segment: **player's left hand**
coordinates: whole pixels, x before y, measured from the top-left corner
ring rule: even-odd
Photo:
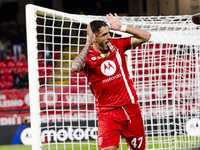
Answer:
[[[122,25],[116,13],[115,12],[114,16],[110,13],[106,15],[106,19],[110,25],[110,29],[113,30],[121,30],[119,29],[123,26]]]

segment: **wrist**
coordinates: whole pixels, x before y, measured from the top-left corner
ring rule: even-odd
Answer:
[[[121,32],[125,32],[127,28],[127,26],[126,25],[122,25],[120,29]]]

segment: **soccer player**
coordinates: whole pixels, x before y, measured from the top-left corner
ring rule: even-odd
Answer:
[[[131,79],[128,73],[124,52],[127,50],[135,48],[139,45],[149,40],[151,36],[149,32],[141,29],[122,25],[117,15],[107,14],[106,19],[110,25],[109,27],[106,22],[99,20],[95,20],[89,23],[87,29],[87,33],[88,37],[84,48],[74,60],[72,64],[72,71],[77,72],[84,71],[89,83],[91,90],[94,95],[96,99],[97,112],[98,122],[98,145],[99,149],[104,150],[115,150],[119,147],[120,135],[122,134],[126,139],[128,145],[131,150],[145,150],[145,136],[143,123],[139,106],[137,102],[138,98]],[[110,35],[110,29],[125,32],[133,35],[127,38],[116,39],[112,39]]]

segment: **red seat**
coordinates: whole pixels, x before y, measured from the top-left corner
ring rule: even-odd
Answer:
[[[3,90],[4,88],[4,83],[2,82],[0,82],[0,90]]]
[[[16,61],[15,65],[17,68],[22,67],[23,67],[23,65],[22,61]]]
[[[23,72],[23,67],[21,67],[17,68],[17,70],[18,74],[22,74]]]
[[[39,77],[39,80],[40,84],[44,84],[45,82],[45,77]]]
[[[0,73],[1,75],[4,74],[4,69],[6,68],[0,68]]]
[[[43,59],[41,62],[41,60],[37,63],[39,63],[39,67],[44,67],[44,63],[45,64]]]
[[[138,74],[141,75],[143,74],[143,70],[138,70]]]
[[[10,74],[9,76],[8,74],[7,81],[13,82],[13,75]]]
[[[6,55],[7,61],[10,61],[11,60],[11,56],[8,54]]]
[[[143,77],[139,77],[138,76],[137,81],[143,81]]]
[[[5,75],[1,75],[0,78],[1,83],[2,82],[7,80],[7,76]]]
[[[13,68],[11,68],[11,74],[13,70],[13,73],[17,73],[15,72],[19,69],[15,67]]]
[[[145,82],[146,81],[149,81],[150,79],[150,77],[146,76],[148,77],[144,77]]]
[[[45,70],[40,68],[39,71],[39,76],[45,76]]]
[[[161,70],[161,73],[165,74],[166,72],[166,68],[163,67]]]
[[[168,80],[173,79],[173,75],[172,74],[168,74],[167,78],[168,76]]]
[[[82,77],[83,78],[79,78],[79,85],[85,85],[86,83],[86,79]]]
[[[21,70],[22,74],[24,72],[28,73],[28,68],[26,67],[22,67]]]
[[[27,69],[28,65],[26,61],[23,63],[23,67],[26,67]]]
[[[77,77],[77,73],[75,72],[73,72],[72,75],[72,77]]]
[[[143,49],[143,46],[145,49],[145,45],[144,44],[139,46],[138,45],[138,49]]]
[[[153,43],[148,45],[149,47],[147,48],[152,49],[155,47]]]
[[[14,68],[15,66],[15,65],[14,61],[8,61],[7,66],[9,68]]]
[[[142,64],[138,64],[138,68],[142,68],[143,67]]]
[[[39,60],[40,59],[45,58],[43,56],[43,52],[39,52],[38,55]]]
[[[21,57],[22,60],[26,60],[26,55],[24,54],[22,54]]]
[[[85,75],[83,71],[82,71],[78,73],[74,72],[72,73],[72,77],[77,77],[77,76],[81,77],[85,77]]]
[[[6,68],[6,63],[3,61],[1,61],[0,64],[0,68]]]
[[[85,77],[85,75],[83,71],[82,70],[79,74],[80,77]]]
[[[69,92],[73,93],[77,93],[78,89],[77,86],[71,86],[71,91]]]
[[[53,70],[52,68],[46,68],[47,76],[49,76]]]
[[[5,68],[1,73],[5,75],[11,74],[11,72],[10,68]]]
[[[162,47],[162,49],[167,49],[171,46],[168,44],[163,44]]]
[[[156,80],[156,82],[159,78],[159,76],[158,75],[154,75],[153,77],[152,75],[152,80]]]
[[[11,56],[10,60],[13,61],[14,61],[14,56]]]
[[[164,74],[160,76],[163,78],[161,79],[166,80],[167,76]]]
[[[149,74],[150,70],[148,69],[144,69],[144,74]]]
[[[71,78],[71,85],[76,85],[77,83],[77,78]]]
[[[156,49],[160,49],[160,44],[158,43],[155,44]]]
[[[54,52],[54,59],[59,59],[60,57],[60,52]]]
[[[8,89],[12,86],[12,82],[8,81],[6,81],[4,88],[4,89]]]

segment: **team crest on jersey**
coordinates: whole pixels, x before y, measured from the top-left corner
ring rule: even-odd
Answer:
[[[116,53],[119,49],[115,46],[110,43],[108,44],[111,51]]]
[[[96,57],[92,57],[91,60],[96,60]]]
[[[113,75],[116,71],[116,66],[114,62],[110,60],[107,60],[101,64],[101,70],[104,75],[109,76]]]

